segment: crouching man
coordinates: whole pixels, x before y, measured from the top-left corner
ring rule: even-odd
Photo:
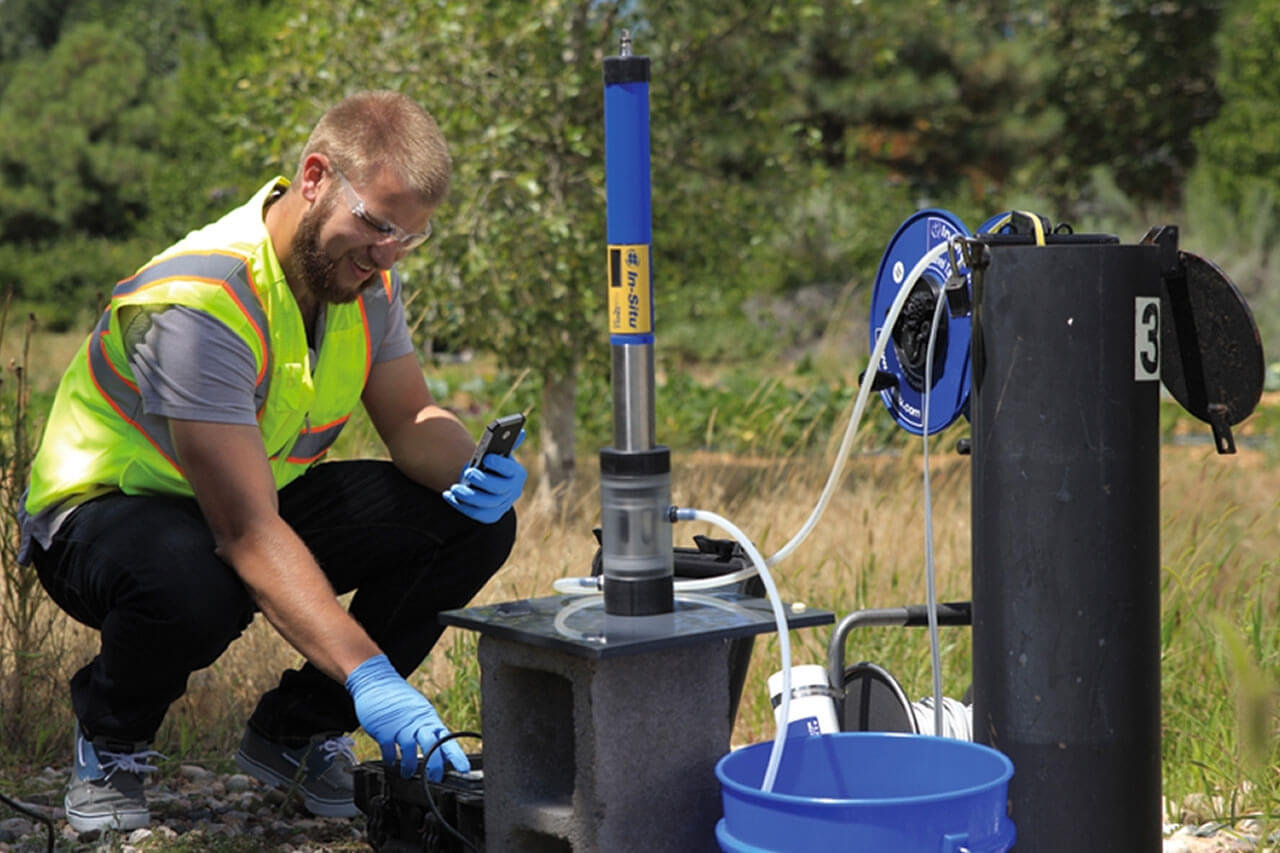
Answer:
[[[387,91],[349,96],[327,112],[313,130],[292,180],[272,178],[242,206],[169,248],[115,287],[109,306],[62,378],[33,467],[23,517],[24,551],[54,602],[101,635],[100,652],[70,680],[75,718],[75,765],[65,802],[68,821],[77,830],[137,828],[150,821],[143,783],[154,737],[170,705],[184,693],[190,674],[213,663],[259,611],[306,660],[261,698],[248,722],[236,760],[245,771],[274,786],[299,784],[307,808],[318,815],[353,816],[351,732],[361,725],[407,776],[447,730],[428,700],[406,682],[441,635],[436,613],[465,605],[507,558],[516,532],[514,505],[526,476],[514,459],[489,455],[481,468],[466,467],[475,443],[461,422],[433,400],[413,352],[394,264],[429,238],[431,215],[447,193],[451,166],[445,142],[434,120],[410,99]],[[321,461],[358,403],[362,403],[391,460]],[[427,773],[439,779],[445,761],[464,771],[468,760],[454,740],[434,752]],[[348,611],[337,598],[354,590]]]

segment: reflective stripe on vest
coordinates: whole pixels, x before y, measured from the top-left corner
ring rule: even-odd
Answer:
[[[372,366],[373,343],[385,337],[390,305],[399,283],[388,273],[352,303],[328,306],[318,363],[310,366],[300,315],[284,281],[254,284],[251,260],[226,253],[192,252],[167,256],[116,287],[110,306],[88,338],[59,386],[41,449],[33,463],[27,510],[35,514],[50,506],[116,489],[127,493],[191,494],[190,487],[178,465],[166,418],[144,414],[140,393],[128,361],[126,336],[131,310],[180,305],[204,311],[241,336],[259,364],[255,392],[259,423],[277,489],[292,481],[327,452],[357,405]]]
[[[129,296],[145,289],[178,280],[219,285],[225,289],[253,327],[263,352],[270,353],[266,335],[268,321],[252,283],[248,259],[242,255],[220,252],[187,252],[154,262],[143,268],[132,277],[118,283],[113,293],[113,298]],[[260,387],[270,373],[269,356],[262,361],[256,381]]]
[[[132,277],[119,283],[113,293],[113,306],[119,306],[143,291],[177,282],[202,284],[221,287],[227,292],[255,332],[261,352],[267,355],[260,360],[255,389],[255,409],[261,411],[269,392],[271,350],[266,339],[267,318],[252,286],[247,260],[242,256],[219,252],[199,253],[192,252],[162,259],[144,268]],[[87,354],[91,378],[95,386],[118,415],[140,432],[155,449],[177,470],[181,472],[166,418],[144,413],[137,385],[117,368],[113,355],[124,365],[127,355],[124,341],[117,341],[112,354],[108,354],[113,312],[108,310],[100,319],[91,336]]]

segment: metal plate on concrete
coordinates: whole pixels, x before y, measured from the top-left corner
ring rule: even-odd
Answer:
[[[615,616],[605,613],[602,596],[554,596],[445,611],[440,614],[442,624],[471,629],[486,635],[557,649],[586,658],[602,658],[655,651],[717,640],[752,636],[777,630],[769,600],[733,593],[677,593],[674,612],[650,616]],[[793,629],[834,623],[834,613],[793,604],[785,607],[788,626]]]

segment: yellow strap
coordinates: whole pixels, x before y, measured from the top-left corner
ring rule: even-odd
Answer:
[[[1045,237],[1043,225],[1039,216],[1033,212],[1025,211],[1016,211],[1029,218],[1032,222],[1036,240],[1036,246],[1045,246]]]
[[[1044,229],[1040,217],[1032,212],[1019,210],[1015,212],[1025,216],[1031,220],[1035,236],[1035,241],[1037,246],[1046,246]],[[1000,229],[1008,225],[1012,222],[1013,212],[1005,215],[992,226],[987,233],[998,233]]]

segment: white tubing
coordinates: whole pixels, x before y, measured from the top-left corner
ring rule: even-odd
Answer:
[[[583,642],[604,642],[607,638],[602,634],[592,634],[570,627],[569,619],[580,611],[603,605],[603,597],[584,596],[562,606],[557,612],[552,625],[558,633],[571,639]],[[738,614],[739,610],[734,604],[715,597],[696,593],[681,593],[675,597],[675,601],[712,607]]]
[[[571,616],[582,610],[603,602],[602,598],[583,597],[560,608],[553,621],[553,627],[562,635],[580,641],[588,641],[593,640],[586,633],[569,627],[567,622]]]
[[[582,577],[567,577],[556,579],[552,585],[553,590],[562,594],[576,595],[598,593],[602,592],[602,575]]]
[[[925,270],[948,250],[949,242],[944,242],[933,248],[920,258],[904,280],[885,318],[883,332],[876,340],[832,469],[816,504],[809,517],[798,532],[772,556],[762,562],[768,567],[772,567],[790,555],[809,535],[825,511],[840,480],[871,390],[878,366],[884,355],[893,328],[914,285]],[[758,572],[754,566],[716,577],[676,580],[673,585],[677,591],[690,591],[711,589],[748,579]],[[563,578],[553,581],[553,590],[563,594],[579,594],[601,592],[601,578],[597,577]]]
[[[789,630],[781,599],[764,559],[756,547],[736,525],[714,512],[687,508],[674,508],[674,519],[682,521],[689,520],[708,522],[724,530],[742,547],[758,570],[771,604],[780,643],[782,681],[779,713],[781,722],[777,724],[775,737],[766,769],[761,790],[769,793],[773,788],[785,743],[790,712],[791,690],[791,653],[789,639]]]
[[[930,403],[934,354],[938,330],[946,300],[939,294],[932,321],[926,355],[922,427],[926,587],[927,617],[931,657],[934,722],[933,731],[941,734],[944,730],[944,698],[942,692],[940,650],[938,631],[936,584],[935,570],[928,444]]]
[[[773,566],[787,557],[804,541],[815,526],[828,505],[842,474],[849,453],[880,362],[883,357],[892,330],[913,287],[926,268],[938,259],[948,250],[949,242],[943,242],[926,253],[916,264],[905,278],[885,319],[882,333],[877,340],[866,368],[856,401],[832,470],[816,505],[810,516],[801,529],[792,539],[767,560],[767,565]]]

